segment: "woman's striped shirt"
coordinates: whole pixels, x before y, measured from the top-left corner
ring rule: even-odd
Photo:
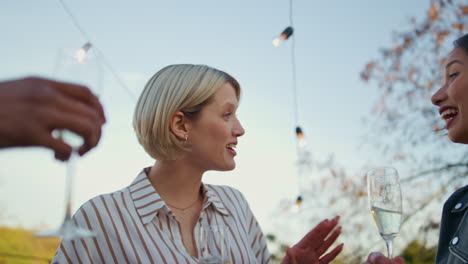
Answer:
[[[90,229],[95,233],[96,237],[61,242],[52,263],[182,263],[187,264],[198,263],[197,259],[193,257],[186,251],[182,241],[179,225],[170,209],[160,197],[148,179],[146,171],[142,171],[129,186],[119,191],[98,196],[85,203],[74,215],[73,220],[77,225]],[[267,247],[265,238],[246,200],[239,191],[231,187],[205,184],[201,186],[204,196],[203,208],[194,231],[196,236],[199,232],[201,226],[210,225],[223,225],[227,227],[230,244],[230,263],[271,263],[270,256]]]

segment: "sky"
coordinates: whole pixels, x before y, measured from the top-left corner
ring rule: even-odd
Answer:
[[[108,70],[104,71],[103,91],[100,96],[108,121],[103,130],[102,139],[98,147],[78,161],[74,190],[73,210],[94,196],[127,187],[142,169],[155,163],[137,142],[131,123],[136,99],[148,79],[157,71],[170,64],[183,63],[204,64],[224,70],[237,78],[243,88],[238,116],[246,131],[237,148],[237,169],[229,172],[207,172],[203,180],[207,183],[230,185],[242,191],[265,232],[273,230],[272,215],[282,199],[294,199],[297,194],[295,127],[292,85],[290,41],[278,48],[272,47],[271,40],[289,25],[289,0],[188,1],[98,1],[86,0],[65,2],[88,36],[83,36],[62,7],[59,0],[26,1],[18,0],[3,2],[0,9],[0,80],[36,75],[54,78],[54,64],[58,50],[65,47],[80,47],[87,41],[92,41],[127,86],[127,91]],[[375,153],[357,148],[368,130],[363,127],[361,120],[368,115],[377,96],[376,84],[363,84],[358,75],[368,61],[379,56],[379,49],[390,45],[393,31],[409,26],[410,16],[422,17],[430,1],[393,0],[321,1],[294,0],[293,4],[299,123],[302,127],[315,160],[324,160],[331,154],[348,169],[360,172],[365,164],[373,163],[381,165]],[[52,151],[38,148],[0,149],[0,224],[33,228],[57,227],[64,215],[64,186],[65,164],[54,160]]]

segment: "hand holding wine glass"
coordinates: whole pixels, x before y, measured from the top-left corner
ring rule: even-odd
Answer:
[[[381,167],[372,169],[367,173],[368,193],[371,212],[380,234],[387,246],[387,254],[388,258],[392,258],[393,244],[393,240],[399,232],[401,223],[402,209],[402,196],[399,177],[396,169],[389,167]]]
[[[98,99],[87,87],[71,83],[59,82],[44,78],[36,77],[27,77],[25,78],[0,82],[0,119],[4,121],[0,123],[0,148],[13,147],[41,146],[53,150],[56,158],[63,161],[70,156],[72,148],[61,140],[52,137],[51,131],[59,128],[71,130],[83,137],[85,143],[78,152],[82,155],[98,144],[101,133],[101,128],[105,121],[103,109]]]
[[[90,52],[92,46],[89,42],[80,48],[64,49],[60,49],[55,71],[58,78],[85,85],[91,88],[94,93],[100,93],[102,78],[100,66],[94,53]],[[70,240],[94,236],[93,232],[86,228],[75,225],[72,220],[72,202],[73,180],[74,180],[76,160],[79,156],[79,152],[86,148],[86,143],[81,136],[67,129],[55,129],[51,134],[56,138],[62,140],[72,147],[71,156],[67,163],[66,176],[65,205],[66,203],[64,221],[58,230],[37,234],[38,236],[57,237],[61,237],[65,240]]]

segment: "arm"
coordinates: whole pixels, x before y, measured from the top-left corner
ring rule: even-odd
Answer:
[[[52,137],[51,132],[55,129],[68,129],[84,137],[84,144],[78,151],[82,155],[97,145],[101,135],[101,128],[105,121],[103,109],[96,96],[95,97],[87,87],[67,83],[57,82],[41,78],[29,77],[29,78],[0,82],[0,148],[20,146],[41,146],[54,150],[56,159],[67,160],[71,152],[72,148],[61,140]]]

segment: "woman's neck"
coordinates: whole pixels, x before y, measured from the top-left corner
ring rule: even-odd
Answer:
[[[149,172],[148,178],[157,192],[166,203],[174,206],[183,208],[191,204],[195,201],[200,198],[200,192],[201,180],[203,173],[192,168],[188,164],[182,160],[175,160],[169,161],[165,160],[156,162]]]

